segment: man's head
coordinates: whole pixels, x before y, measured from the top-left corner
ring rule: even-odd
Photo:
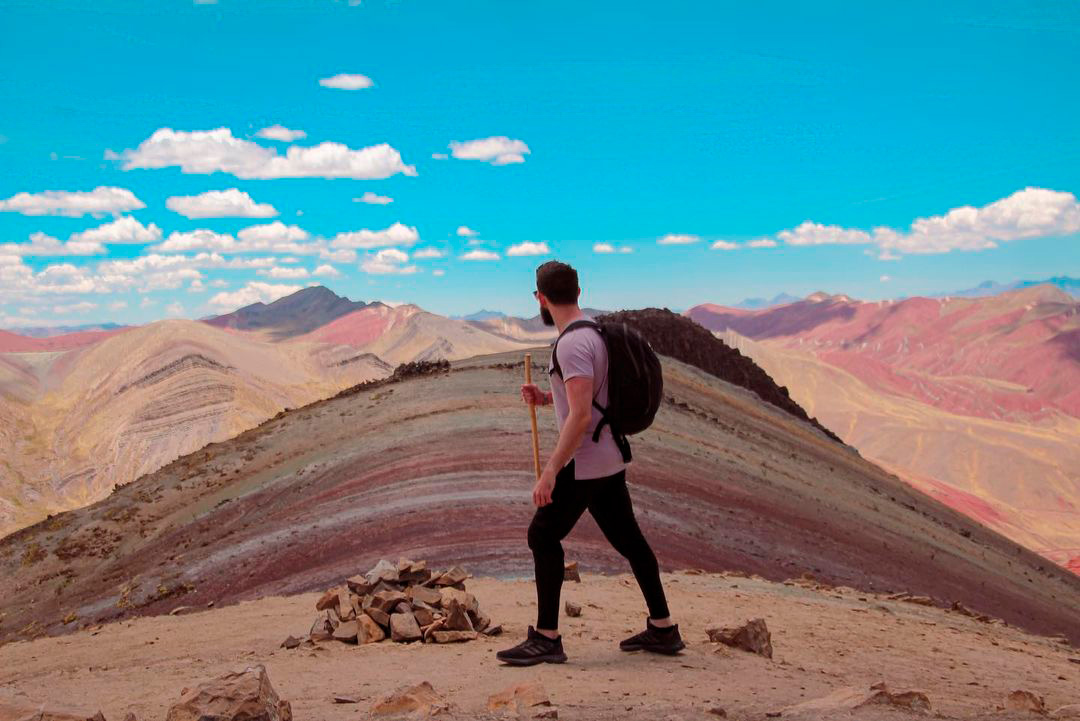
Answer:
[[[537,267],[536,274],[536,285],[537,289],[534,294],[540,302],[540,314],[545,325],[554,326],[555,322],[549,309],[548,305],[563,306],[576,306],[580,292],[577,272],[568,264],[552,260]]]

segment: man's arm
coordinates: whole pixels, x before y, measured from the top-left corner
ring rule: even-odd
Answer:
[[[591,376],[579,375],[566,380],[565,384],[569,409],[568,415],[562,426],[557,444],[546,465],[534,489],[534,501],[539,507],[550,502],[556,475],[571,458],[581,443],[586,430],[591,420],[593,380]]]

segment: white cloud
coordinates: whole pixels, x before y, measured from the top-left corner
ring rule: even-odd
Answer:
[[[122,154],[106,153],[108,159],[123,159],[122,169],[179,167],[183,173],[207,174],[220,171],[246,179],[301,177],[380,179],[397,174],[416,175],[415,167],[404,164],[397,150],[385,143],[355,150],[336,142],[324,142],[311,147],[289,146],[284,156],[278,154],[277,150],[246,140],[234,137],[229,129],[223,127],[207,131],[179,131],[168,128],[160,128],[133,150],[126,150]]]
[[[956,250],[979,250],[997,247],[999,243],[1022,239],[1071,235],[1080,232],[1080,204],[1072,193],[1029,187],[979,208],[968,206],[955,208],[942,215],[915,219],[906,232],[887,227],[876,227],[872,231],[823,225],[807,221],[792,230],[781,231],[776,237],[791,245],[810,245],[840,243],[873,243],[878,247],[880,260],[898,260],[901,254],[921,254],[944,253]]]
[[[497,260],[501,257],[497,253],[485,250],[481,250],[477,249],[461,255],[461,259],[470,261],[474,260],[483,261]]]
[[[690,244],[698,242],[700,240],[700,236],[689,234],[668,234],[658,239],[657,243],[661,245],[675,245]]]
[[[168,316],[176,317],[180,316],[184,314],[184,309],[183,305],[179,302],[174,302],[165,307],[167,308],[165,310]]]
[[[94,241],[76,241],[62,242],[56,238],[40,232],[36,232],[30,235],[29,242],[0,244],[0,255],[25,256],[80,256],[102,254],[107,252],[101,243]]]
[[[346,74],[342,73],[331,77],[319,79],[319,84],[324,87],[336,89],[349,90],[355,90],[368,88],[373,86],[373,81],[367,76],[360,74]]]
[[[631,253],[635,250],[632,247],[628,246],[621,246],[619,249],[619,253],[628,254],[626,253]]]
[[[288,246],[308,240],[310,236],[308,232],[296,225],[286,225],[278,220],[268,224],[250,226],[239,231],[237,236],[246,250],[257,250]],[[284,252],[297,252],[292,249]]]
[[[445,270],[441,269],[436,269],[431,273],[435,276],[440,277],[445,275]]]
[[[510,246],[506,252],[507,256],[528,256],[545,255],[551,252],[546,242],[539,242],[526,241]]]
[[[511,164],[524,162],[524,154],[530,154],[530,149],[523,141],[502,136],[491,137],[461,142],[454,141],[449,144],[453,158],[478,160],[495,165]]]
[[[352,249],[338,249],[332,251],[324,248],[319,250],[319,257],[322,259],[340,263],[351,263],[356,261],[357,257],[356,251]]]
[[[226,252],[235,252],[236,244],[235,238],[229,234],[222,234],[206,229],[197,229],[192,231],[171,233],[164,242],[154,246],[151,250],[163,252],[180,252],[193,250],[204,249]]]
[[[602,254],[615,253],[616,249],[613,244],[605,242],[599,242],[593,244],[593,252]]]
[[[342,274],[334,266],[327,264],[317,266],[312,273],[313,276],[330,277],[337,277]]]
[[[879,279],[882,282],[887,282],[891,280],[891,277],[888,275],[881,275]]]
[[[330,246],[334,248],[352,248],[371,249],[381,247],[399,245],[411,246],[419,240],[419,235],[415,227],[407,226],[399,222],[396,222],[384,230],[376,231],[365,229],[339,233],[331,240]]]
[[[834,225],[824,225],[809,221],[805,221],[794,229],[781,231],[776,235],[779,239],[790,245],[850,244],[860,244],[872,242],[870,234],[864,231],[855,229],[847,229]]]
[[[75,303],[66,305],[55,305],[51,308],[53,313],[59,315],[82,314],[99,307],[97,303],[85,301]]]
[[[466,226],[462,225],[457,228],[456,233],[458,236],[465,237],[472,237],[477,236],[478,232]]]
[[[144,297],[140,303],[140,308],[146,308],[157,304],[157,301],[148,297]]]
[[[307,137],[306,132],[287,128],[279,124],[276,124],[260,130],[255,134],[258,137],[285,142],[290,142]]]
[[[727,250],[732,250],[738,248],[737,244],[733,242],[722,240],[717,240],[710,245],[710,249]]]
[[[127,307],[128,305],[126,301],[121,300],[119,301],[114,301],[108,304],[108,308],[113,311],[121,310]]]
[[[438,160],[445,160],[449,158],[449,155],[445,153],[432,153],[431,158]]]
[[[263,218],[277,216],[278,212],[272,205],[256,203],[249,194],[236,188],[220,191],[208,191],[198,195],[188,196],[173,196],[166,199],[166,207],[171,210],[188,218],[237,217],[246,217]]]
[[[418,250],[413,253],[413,259],[443,258],[445,254],[441,250],[432,247],[429,247]]]
[[[368,191],[358,198],[353,198],[353,202],[359,202],[369,204],[385,205],[394,202],[392,197],[379,195],[370,191]]]
[[[132,216],[125,216],[91,229],[73,234],[69,239],[69,243],[81,241],[85,242],[115,244],[139,244],[155,242],[162,239],[162,230],[152,222],[146,227]]]
[[[228,286],[228,282],[223,279],[217,279],[210,282],[208,286],[215,288],[224,288]]]
[[[396,248],[384,248],[373,255],[369,255],[360,263],[360,269],[371,274],[413,274],[420,270],[414,265],[405,265],[409,258],[408,254]]]
[[[777,247],[777,242],[770,238],[759,238],[749,241],[746,245],[751,248],[772,247]]]
[[[208,304],[220,310],[231,311],[258,302],[268,303],[301,290],[304,286],[296,285],[273,284],[257,281],[250,281],[242,288],[232,292],[223,292],[216,294],[208,300]]]
[[[196,278],[190,282],[187,291],[193,293],[205,292],[206,288],[201,279],[202,278]]]
[[[996,247],[1001,242],[1040,237],[1069,235],[1080,232],[1080,204],[1072,193],[1029,187],[980,208],[965,206],[952,209],[944,215],[915,219],[908,233],[898,233],[888,228],[875,228],[874,233],[875,242],[884,249],[907,253],[943,253],[955,250],[977,250]]]
[[[91,191],[46,191],[34,194],[22,192],[0,201],[0,211],[10,211],[32,216],[51,215],[76,217],[88,214],[98,216],[106,214],[115,215],[147,207],[130,191],[119,187],[100,186]]]
[[[310,277],[307,269],[302,267],[294,267],[292,268],[275,266],[269,269],[261,269],[256,271],[258,275],[265,276],[276,279],[297,279]]]

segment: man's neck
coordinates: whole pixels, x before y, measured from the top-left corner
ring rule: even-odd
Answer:
[[[560,334],[573,322],[583,319],[587,319],[587,316],[583,313],[579,307],[575,305],[557,311],[549,307],[557,329]]]

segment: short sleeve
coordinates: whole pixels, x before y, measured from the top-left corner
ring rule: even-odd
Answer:
[[[581,376],[592,378],[594,374],[593,353],[585,333],[571,333],[564,337],[559,343],[556,350],[560,367],[562,378],[564,382],[574,377]]]

